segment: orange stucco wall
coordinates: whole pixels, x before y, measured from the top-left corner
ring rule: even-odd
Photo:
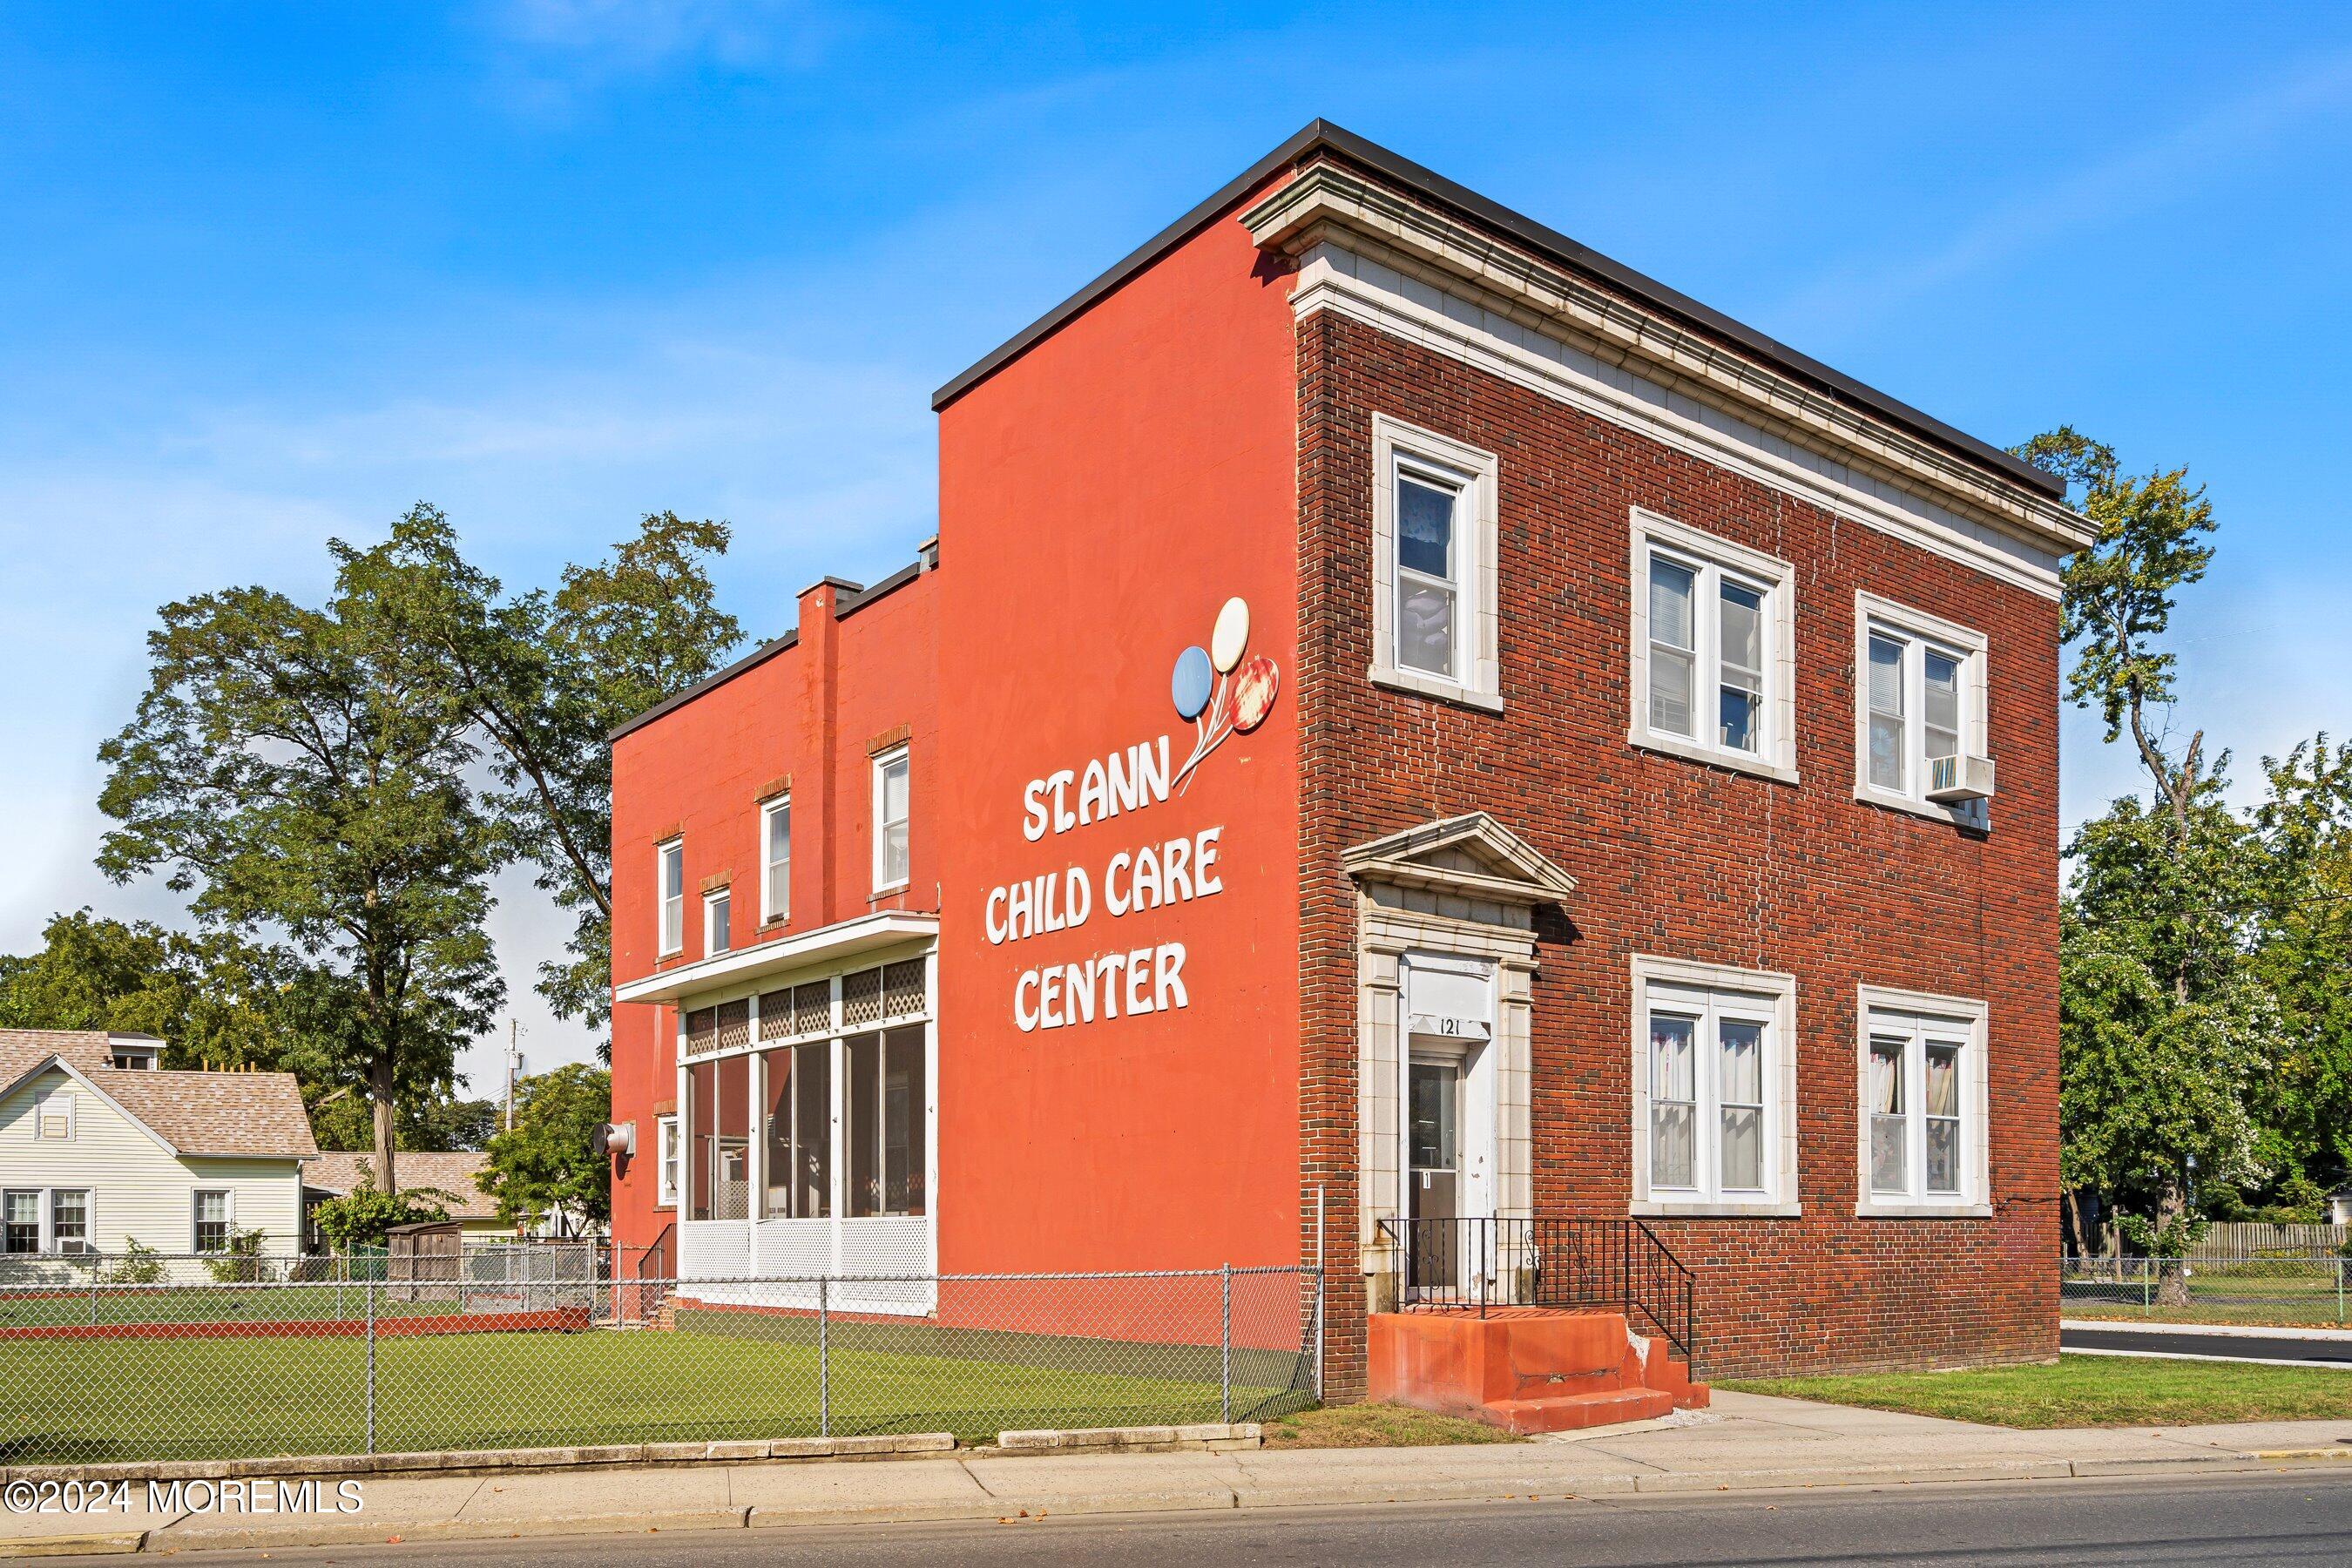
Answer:
[[[1230,212],[944,409],[940,416],[940,749],[950,774],[932,800],[941,886],[939,1237],[941,1268],[1076,1269],[1290,1263],[1298,1258],[1298,834],[1295,341],[1286,276],[1267,270]],[[1170,693],[1180,650],[1208,643],[1221,605],[1238,595],[1252,614],[1248,652],[1274,659],[1285,684],[1265,723],[1210,754],[1183,792],[1143,809],[1030,840],[1024,834],[1024,785],[1166,735],[1173,770],[1195,743]],[[1016,1023],[1016,987],[1026,970],[1181,943],[1186,1006],[1032,1031]],[[1217,829],[1219,892],[1175,906],[1115,916],[1106,907],[1105,872],[1114,854]],[[1090,879],[1092,914],[1078,928],[992,943],[986,927],[991,889],[1077,865]]]

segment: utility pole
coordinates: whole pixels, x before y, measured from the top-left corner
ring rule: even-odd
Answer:
[[[514,1127],[516,1084],[522,1065],[519,1046],[519,1021],[509,1018],[509,1043],[506,1052],[506,1079],[504,1102],[504,1130],[510,1132]]]

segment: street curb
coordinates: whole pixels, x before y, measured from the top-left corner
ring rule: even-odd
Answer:
[[[0,1559],[25,1559],[129,1553],[143,1551],[150,1532],[143,1530],[100,1534],[0,1539]]]
[[[1184,1487],[1082,1495],[1008,1496],[973,1501],[804,1507],[745,1506],[614,1514],[583,1513],[398,1522],[354,1518],[303,1524],[288,1518],[246,1525],[188,1517],[168,1527],[109,1534],[0,1540],[0,1558],[346,1546],[401,1542],[509,1539],[665,1531],[820,1527],[832,1524],[981,1521],[1017,1517],[1138,1515],[1395,1503],[1503,1501],[1538,1496],[1562,1499],[1883,1488],[1997,1480],[2047,1480],[2334,1468],[2352,1458],[2352,1446],[2153,1458],[2011,1460],[1943,1466],[1761,1471],[1694,1471],[1652,1475],[1490,1477],[1379,1484],[1350,1482]]]
[[[2101,1320],[2061,1319],[2061,1332],[2067,1331],[2294,1340],[2352,1342],[2352,1329],[2314,1326],[2242,1325],[2185,1322],[2158,1322],[2142,1320]]]

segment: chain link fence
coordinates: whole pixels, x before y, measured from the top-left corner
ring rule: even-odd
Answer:
[[[2209,1256],[2186,1258],[2069,1257],[2061,1259],[2061,1310],[2071,1318],[2126,1318],[2161,1321],[2256,1324],[2284,1326],[2344,1325],[2352,1262],[2341,1257]]]
[[[1260,1420],[1308,1406],[1319,1395],[1322,1295],[1317,1270],[1293,1267],[1150,1273],[633,1279],[461,1281],[462,1290],[372,1278],[77,1285],[0,1283],[0,1465],[518,1448],[950,1431],[970,1443],[1012,1429]],[[932,1304],[921,1316],[887,1309],[912,1285]]]

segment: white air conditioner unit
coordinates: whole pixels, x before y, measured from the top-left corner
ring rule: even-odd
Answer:
[[[1995,793],[1995,766],[1993,759],[1961,755],[1948,755],[1928,760],[1928,785],[1926,795],[1929,801],[1948,804],[1991,798]]]

